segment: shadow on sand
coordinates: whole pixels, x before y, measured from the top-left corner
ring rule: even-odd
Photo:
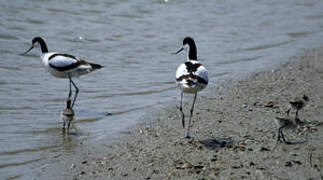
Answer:
[[[233,144],[233,140],[230,138],[208,138],[210,139],[200,140],[199,142],[204,145],[207,149],[212,150],[216,150],[216,149],[225,147],[230,146]]]

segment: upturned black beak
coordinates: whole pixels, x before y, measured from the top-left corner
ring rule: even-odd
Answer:
[[[34,48],[34,45],[32,45],[26,52],[19,54],[21,55],[25,55],[26,54]]]
[[[182,48],[177,51],[178,52],[176,52],[172,54],[177,54],[184,50],[183,46]]]

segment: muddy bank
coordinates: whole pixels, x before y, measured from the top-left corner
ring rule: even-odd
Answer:
[[[69,159],[63,161],[56,167],[49,166],[38,173],[38,178],[62,176],[66,179],[161,179],[310,179],[321,179],[323,175],[323,137],[322,126],[307,128],[304,133],[300,134],[296,131],[286,131],[286,138],[292,141],[306,141],[306,143],[294,145],[281,144],[276,141],[278,127],[274,120],[276,116],[284,115],[289,101],[296,97],[306,94],[310,99],[309,103],[300,113],[300,119],[313,124],[323,121],[323,49],[317,49],[306,52],[300,57],[282,65],[277,69],[254,74],[242,81],[229,82],[214,90],[214,97],[199,97],[196,106],[191,135],[196,137],[192,140],[178,138],[185,133],[180,121],[180,113],[175,106],[177,102],[171,107],[161,110],[154,116],[141,123],[137,127],[126,132],[126,138],[116,142],[104,148],[88,150],[77,153]],[[189,99],[184,106],[187,113],[191,102]],[[219,144],[217,140],[226,140],[228,144]]]

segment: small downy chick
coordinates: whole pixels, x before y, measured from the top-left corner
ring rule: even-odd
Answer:
[[[304,108],[308,102],[309,100],[308,96],[304,94],[302,98],[296,98],[292,101],[289,102],[290,106],[291,107],[287,110],[287,114],[288,116],[291,109],[297,110],[296,111],[296,118],[298,118],[298,111]]]
[[[65,130],[65,126],[67,123],[67,131],[69,130],[71,121],[73,121],[74,117],[74,111],[71,106],[71,102],[72,102],[70,98],[67,98],[66,101],[66,106],[61,113],[61,116],[63,120],[63,130]]]
[[[295,129],[299,127],[301,122],[297,117],[293,118],[288,117],[286,118],[280,117],[276,117],[276,122],[279,126],[278,133],[278,137],[277,141],[281,142],[281,138],[283,139],[284,143],[289,144],[294,144],[286,140],[283,133],[283,129]]]

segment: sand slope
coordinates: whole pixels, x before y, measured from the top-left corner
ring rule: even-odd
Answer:
[[[169,108],[160,110],[156,115],[139,124],[137,128],[130,130],[125,139],[115,142],[112,146],[101,149],[98,155],[95,149],[79,155],[61,164],[64,168],[63,178],[68,179],[74,178],[79,179],[323,179],[323,137],[322,126],[310,128],[301,135],[294,131],[286,131],[286,138],[292,141],[307,141],[306,143],[294,145],[277,144],[276,140],[278,127],[274,121],[275,116],[281,116],[286,110],[288,102],[297,96],[308,95],[310,99],[309,104],[300,113],[301,120],[314,123],[323,122],[323,49],[309,50],[298,58],[286,64],[275,70],[253,74],[245,80],[236,82],[227,82],[214,90],[215,98],[203,97],[199,96],[196,107],[191,134],[196,139],[192,140],[178,138],[185,133],[180,121],[180,112],[175,108],[176,102]],[[228,140],[228,144],[218,144],[215,140]],[[187,114],[191,102],[187,101],[185,108]],[[41,177],[50,169],[40,173]],[[222,89],[219,93],[218,89]]]

